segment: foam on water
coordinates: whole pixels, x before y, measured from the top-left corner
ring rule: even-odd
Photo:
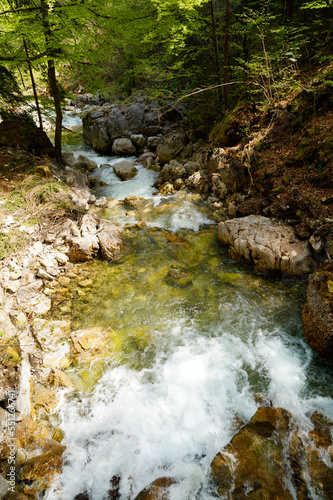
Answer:
[[[62,500],[73,500],[76,494],[86,490],[92,500],[102,500],[108,490],[110,479],[115,475],[121,475],[121,498],[128,499],[131,492],[135,495],[158,476],[173,476],[181,482],[171,488],[171,500],[183,500],[187,498],[210,499],[209,486],[205,481],[211,460],[230,440],[232,432],[231,428],[235,413],[247,422],[256,411],[254,393],[260,390],[272,399],[274,405],[283,407],[292,412],[298,420],[306,425],[308,421],[305,412],[308,407],[304,395],[310,352],[305,344],[288,340],[288,333],[277,327],[269,328],[269,311],[266,316],[255,303],[240,300],[234,307],[224,310],[225,317],[211,326],[210,334],[202,335],[200,321],[177,323],[177,318],[169,321],[169,332],[159,332],[162,336],[167,333],[169,344],[168,356],[162,348],[152,367],[137,371],[115,362],[101,379],[92,394],[84,396],[81,400],[62,401],[60,408],[68,462],[62,475]],[[324,413],[327,401],[314,401]],[[246,326],[246,332],[236,336]],[[47,498],[53,498],[54,490]]]

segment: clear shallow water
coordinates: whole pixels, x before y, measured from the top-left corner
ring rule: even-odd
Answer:
[[[193,221],[186,230],[172,219],[177,210],[162,210],[167,220],[162,226],[177,231],[177,235],[166,230],[148,227],[142,229],[128,228],[125,233],[131,251],[117,263],[97,262],[84,264],[82,268],[92,280],[91,288],[73,300],[73,325],[75,329],[102,326],[113,332],[110,354],[88,365],[80,364],[68,372],[79,389],[76,395],[64,395],[58,410],[68,452],[62,477],[46,498],[73,500],[76,494],[87,490],[92,500],[102,500],[108,491],[111,477],[120,474],[122,499],[133,498],[149,483],[160,476],[173,476],[181,482],[171,488],[171,500],[209,500],[215,497],[207,480],[211,459],[231,440],[235,414],[247,422],[257,410],[256,394],[271,399],[274,405],[290,410],[305,428],[309,423],[307,413],[316,409],[333,419],[331,370],[307,346],[303,338],[300,318],[305,296],[305,283],[300,281],[276,280],[259,276],[246,267],[231,261],[218,243],[215,229],[198,230],[203,222],[194,223],[203,213],[188,200],[186,220]],[[115,216],[119,218],[119,210],[115,207]],[[155,224],[158,220],[155,214],[152,218]],[[112,211],[107,215],[113,220]]]

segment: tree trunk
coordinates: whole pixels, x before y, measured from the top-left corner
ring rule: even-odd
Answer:
[[[27,58],[30,77],[32,85],[34,96],[39,122],[39,127],[43,132],[43,126],[41,114],[40,110],[38,97],[36,89],[35,82],[33,74],[31,62],[30,63],[27,44],[25,39],[23,39],[23,43]]]
[[[224,55],[224,62],[223,81],[224,85],[223,89],[224,101],[224,106],[226,111],[228,108],[228,94],[227,90],[228,74],[227,70],[228,58],[228,53],[229,47],[228,43],[229,29],[229,17],[230,7],[229,0],[226,0],[225,11],[225,32]]]
[[[63,163],[62,157],[61,144],[62,120],[62,115],[60,95],[59,88],[57,83],[54,60],[55,56],[54,54],[55,50],[53,43],[53,33],[49,22],[48,11],[49,7],[45,0],[41,0],[41,9],[43,24],[46,47],[46,51],[48,58],[47,64],[48,66],[48,81],[51,95],[54,101],[54,104],[56,116],[55,133],[55,146],[56,160],[59,164]]]
[[[219,61],[219,54],[217,37],[216,30],[216,23],[214,9],[213,0],[210,0],[210,10],[211,14],[212,30],[213,45],[214,51],[215,69],[216,67],[217,81],[219,86],[218,89],[218,94],[219,98],[220,106],[222,106],[222,101],[221,80],[221,73]]]

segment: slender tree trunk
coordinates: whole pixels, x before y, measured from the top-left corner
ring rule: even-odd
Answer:
[[[60,95],[59,88],[57,82],[54,60],[54,47],[52,47],[53,39],[53,35],[48,16],[48,5],[45,0],[41,0],[41,9],[46,45],[46,50],[48,58],[47,64],[48,66],[48,81],[51,95],[54,101],[56,115],[55,134],[55,150],[57,163],[63,164],[62,156],[61,145],[62,119],[62,115]]]
[[[34,78],[33,73],[31,62],[29,60],[29,56],[27,44],[25,39],[23,39],[23,43],[26,54],[28,60],[28,64],[29,72],[33,90],[35,102],[36,105],[39,122],[39,127],[43,132],[43,126],[40,108],[39,106],[39,102]]]
[[[213,44],[214,52],[215,68],[216,66],[217,81],[219,86],[218,89],[218,93],[220,105],[221,107],[223,100],[222,102],[221,80],[221,71],[219,61],[219,53],[217,37],[216,30],[216,22],[215,17],[213,0],[210,0],[210,10],[211,14],[212,30]]]
[[[223,90],[224,102],[224,106],[227,111],[228,108],[228,95],[227,91],[228,73],[227,68],[228,60],[229,40],[228,42],[229,32],[229,21],[230,5],[229,0],[226,0],[225,11],[225,25],[224,56],[224,60],[223,81],[224,85]]]

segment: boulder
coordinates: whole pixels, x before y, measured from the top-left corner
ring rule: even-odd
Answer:
[[[207,165],[207,171],[210,173],[218,173],[221,179],[225,184],[228,190],[234,193],[242,191],[250,182],[249,170],[248,163],[243,159],[236,156],[233,158],[229,159],[225,150],[220,148],[213,153]]]
[[[324,357],[333,358],[333,264],[329,263],[323,263],[310,277],[307,292],[307,296],[306,303],[303,310],[302,317],[302,321],[305,337],[311,348]]]
[[[163,477],[157,479],[149,485],[142,490],[135,498],[135,500],[169,500],[169,489],[172,485],[177,483],[177,481],[170,477]]]
[[[91,237],[90,236],[84,237],[76,237],[71,239],[69,248],[68,253],[69,260],[73,262],[84,262],[92,259],[96,257],[99,249],[98,240],[95,235]]]
[[[203,194],[207,193],[209,188],[208,181],[208,177],[206,172],[204,171],[198,171],[193,174],[188,178],[186,182],[187,188],[191,191],[192,191]]]
[[[176,179],[181,178],[186,178],[187,174],[186,170],[183,165],[174,160],[171,161],[171,162],[165,165],[159,174],[158,178],[154,184],[154,187],[160,187],[163,183],[168,182],[173,183]]]
[[[100,112],[97,116],[96,112],[89,112],[84,115],[82,119],[83,125],[83,138],[85,142],[89,145],[96,151],[100,153],[104,154],[110,153],[113,141],[111,139],[108,133],[107,126],[107,120]]]
[[[112,347],[112,339],[115,333],[107,329],[100,327],[93,327],[88,329],[78,330],[71,333],[71,338],[73,343],[72,348],[73,355],[83,363],[89,363],[96,360],[105,358],[110,355],[110,350]]]
[[[257,271],[266,273],[273,272],[293,276],[306,274],[311,272],[316,266],[307,243],[298,239],[292,227],[280,222],[275,222],[265,217],[254,215],[237,219],[228,220],[224,222],[220,222],[218,226],[218,236],[221,243],[225,246],[229,248],[229,255],[233,258],[249,264],[252,264]]]
[[[228,190],[225,184],[221,179],[219,175],[220,174],[213,174],[211,180],[212,185],[211,189],[212,193],[213,196],[219,199],[225,199],[228,193]]]
[[[291,415],[285,410],[281,408],[274,408],[260,407],[250,421],[235,435],[231,441],[214,459],[211,464],[211,471],[212,477],[216,484],[218,493],[222,498],[241,499],[277,499],[292,500],[293,496],[285,484],[285,474],[287,469],[283,452],[283,440],[286,438]]]
[[[14,326],[8,313],[1,309],[0,310],[0,330],[1,334],[2,334],[0,338],[6,340],[15,336],[16,330]]]
[[[34,313],[34,315],[42,315],[47,313],[51,308],[51,300],[42,293],[41,290],[43,287],[43,282],[40,280],[36,280],[31,283],[27,285],[20,288],[17,293],[17,299],[19,307],[25,312],[30,313]]]
[[[124,160],[117,163],[113,165],[113,169],[115,173],[119,178],[120,180],[125,181],[130,179],[136,176],[138,170],[131,161]]]
[[[50,321],[38,318],[35,318],[32,325],[32,332],[34,337],[43,351],[51,351],[57,349],[60,341],[68,336],[70,332],[70,323],[67,321]]]
[[[127,155],[131,156],[136,154],[136,148],[130,139],[126,138],[118,138],[120,139],[115,139],[112,145],[112,152],[116,155]]]
[[[73,166],[75,167],[73,168],[80,168],[88,170],[90,172],[94,172],[98,167],[97,163],[93,160],[88,157],[88,156],[82,154],[77,157],[76,161]]]
[[[34,499],[35,495],[36,489],[40,492],[45,492],[45,490],[51,486],[57,475],[61,473],[63,461],[63,454],[66,448],[63,446],[54,442],[50,442],[49,450],[42,454],[34,457],[28,460],[22,465],[18,471],[18,476],[17,481],[19,485],[24,485],[25,491],[27,494],[32,493]]]
[[[148,205],[150,202],[151,201],[147,199],[142,197],[138,197],[134,195],[128,195],[124,200],[124,204],[130,208],[133,209],[138,209]]]
[[[146,141],[145,137],[141,134],[132,134],[130,137],[130,139],[135,146],[142,149],[145,145],[147,141]]]
[[[47,155],[54,159],[55,155],[55,149],[46,133],[39,128],[33,121],[20,120],[19,118],[14,118],[12,119],[5,120],[0,123],[0,146],[5,146],[19,149],[30,153],[35,156],[41,157],[43,155]]]
[[[159,145],[162,141],[163,137],[160,133],[159,135],[153,135],[148,137],[147,144],[148,149],[154,151],[158,148]]]
[[[158,145],[157,150],[158,160],[163,164],[167,163],[178,156],[181,151],[182,151],[189,141],[187,136],[184,132],[180,130],[176,130],[164,138],[164,140]]]
[[[98,233],[98,239],[102,258],[109,260],[116,260],[120,258],[123,254],[125,250],[125,245],[121,235],[121,229],[116,225],[110,222],[103,220],[100,223]]]
[[[156,157],[156,154],[152,152],[146,152],[142,154],[135,160],[135,162],[133,163],[140,164],[145,164],[148,158],[151,158],[153,161]]]

